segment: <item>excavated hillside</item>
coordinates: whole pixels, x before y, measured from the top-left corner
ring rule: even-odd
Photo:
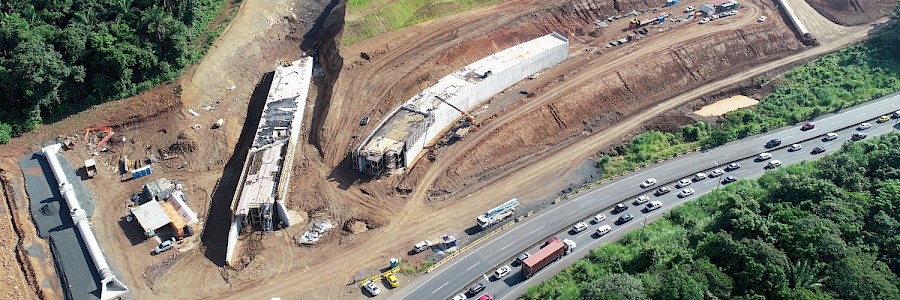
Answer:
[[[748,27],[699,38],[634,61],[596,78],[589,83],[578,86],[544,104],[529,111],[493,130],[479,143],[467,149],[464,153],[433,186],[430,193],[432,197],[444,198],[475,182],[483,181],[508,169],[525,158],[538,155],[558,145],[571,142],[581,137],[602,129],[622,118],[633,114],[671,96],[685,92],[706,82],[738,71],[759,63],[779,58],[800,50],[802,46],[786,28],[771,22],[763,25]]]
[[[502,3],[492,11],[501,13],[473,12],[471,17],[448,21],[444,30],[432,31],[417,35],[396,35],[388,34],[380,40],[382,44],[373,45],[365,42],[340,50],[344,64],[340,77],[334,85],[333,96],[326,110],[314,126],[318,128],[314,142],[321,151],[327,164],[337,166],[346,160],[351,146],[373,129],[380,119],[388,112],[440,78],[459,68],[498,51],[554,31],[573,37],[578,29],[592,31],[595,20],[631,11],[661,6],[665,1],[659,0],[633,1],[580,0],[549,5],[540,1],[518,1]],[[368,126],[358,126],[359,120],[365,116],[372,116]],[[355,181],[359,179],[352,175],[344,176],[337,174],[339,180]],[[396,76],[382,76],[388,73]]]
[[[896,0],[808,0],[807,2],[821,14],[836,23],[847,26],[851,26],[858,25],[874,21],[888,14],[898,3]]]

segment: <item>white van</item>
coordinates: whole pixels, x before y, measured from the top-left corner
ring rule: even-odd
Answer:
[[[823,138],[824,141],[829,141],[834,140],[838,138],[838,136],[836,133],[830,132],[831,133],[827,133]]]
[[[602,236],[609,233],[611,230],[611,226],[609,225],[605,225],[601,226],[596,230],[598,235],[601,236]]]
[[[764,153],[760,153],[757,157],[757,159],[761,161],[770,159],[773,156],[769,153],[765,152]]]

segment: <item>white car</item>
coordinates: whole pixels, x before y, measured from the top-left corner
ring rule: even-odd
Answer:
[[[605,215],[601,213],[594,216],[593,221],[596,224],[601,222],[605,220],[606,218],[606,216]]]
[[[496,270],[494,274],[495,278],[499,279],[505,276],[511,272],[511,267],[509,266],[504,265]]]
[[[173,236],[173,238],[165,240],[158,245],[158,246],[153,249],[152,254],[155,255],[169,250],[173,248],[175,239]]]
[[[640,186],[643,188],[649,187],[655,185],[657,182],[658,181],[654,178],[648,178],[648,179],[641,183]]]
[[[756,20],[759,22],[763,22],[767,20],[767,16],[761,16]]]
[[[578,233],[584,231],[588,227],[586,223],[584,222],[579,222],[573,226],[572,230],[574,233]]]
[[[712,178],[720,176],[724,174],[724,171],[721,169],[715,169],[710,172],[709,177],[713,177]]]
[[[726,13],[728,14],[726,15],[733,16],[737,15],[737,11],[733,10]]]
[[[719,16],[714,14],[709,17],[711,21],[712,20],[715,20],[719,18]]]
[[[693,181],[700,181],[705,179],[708,177],[707,174],[701,172],[694,175],[696,176],[693,177]]]
[[[829,141],[834,140],[838,138],[838,136],[836,133],[830,132],[823,137],[824,142],[825,141]]]
[[[603,225],[603,226],[598,227],[596,231],[599,236],[602,236],[610,232],[611,230],[611,226],[609,225]]]
[[[465,294],[458,294],[451,299],[452,300],[466,300],[467,298]]]
[[[699,24],[705,24],[711,21],[710,20],[709,18],[702,18],[699,22]]]
[[[801,150],[802,149],[802,145],[798,144],[792,144],[788,149],[788,151],[792,152]]]
[[[691,5],[686,8],[684,12],[688,13],[696,11],[695,10],[695,6]]]
[[[678,196],[681,198],[683,198],[694,194],[694,190],[690,188],[688,188],[681,191]]]
[[[767,160],[771,158],[773,156],[769,153],[765,152],[764,153],[760,153],[757,157],[757,160],[763,161],[761,160]]]
[[[778,160],[773,160],[769,162],[768,161],[767,168],[776,168],[781,166],[782,164],[783,163]]]
[[[416,252],[421,252],[426,250],[430,248],[434,244],[429,240],[424,240],[419,242],[414,245],[414,250],[415,248]]]
[[[375,283],[370,281],[364,284],[365,289],[373,296],[378,296],[376,295],[380,294],[380,289]]]
[[[857,129],[860,130],[864,130],[868,129],[872,127],[870,123],[861,123],[858,127]]]
[[[645,203],[649,201],[649,197],[645,195],[643,195],[638,197],[637,197],[634,202],[637,206],[638,205]]]
[[[662,202],[658,201],[651,201],[650,203],[646,205],[646,209],[648,212],[651,211],[658,209],[662,206]]]
[[[692,181],[691,180],[686,178],[681,180],[676,184],[676,188],[682,188],[691,185]]]

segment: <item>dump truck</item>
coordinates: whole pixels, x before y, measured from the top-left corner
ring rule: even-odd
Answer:
[[[501,205],[490,210],[484,214],[477,217],[476,221],[478,225],[482,230],[486,229],[503,221],[504,220],[513,216],[515,212],[515,208],[519,203],[517,199],[518,198],[514,198]]]
[[[567,239],[561,240],[555,237],[554,237],[545,242],[545,245],[533,255],[529,257],[522,262],[522,270],[523,274],[526,278],[530,278],[539,271],[551,263],[561,258],[565,255],[571,253],[575,250],[576,246],[574,241]]]
[[[85,160],[84,165],[85,172],[88,178],[94,178],[97,172],[96,162],[95,159],[87,159],[89,160]]]

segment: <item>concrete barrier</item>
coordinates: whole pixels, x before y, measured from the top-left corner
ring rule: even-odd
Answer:
[[[396,271],[399,269],[399,265],[386,271],[380,274],[364,279],[359,283],[359,287],[363,287],[366,283],[373,281],[376,281],[381,279],[388,274]]]

